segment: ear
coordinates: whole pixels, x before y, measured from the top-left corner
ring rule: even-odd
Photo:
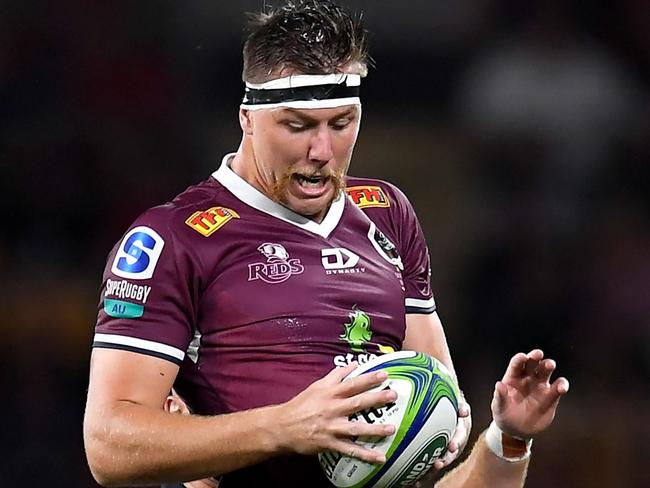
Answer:
[[[239,117],[240,125],[244,134],[249,135],[253,135],[253,113],[251,110],[240,108],[239,113]]]

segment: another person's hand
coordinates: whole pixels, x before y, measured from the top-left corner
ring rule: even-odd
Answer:
[[[278,418],[278,429],[283,439],[282,445],[288,451],[304,454],[315,454],[325,451],[337,451],[347,456],[357,458],[370,463],[385,463],[385,456],[356,444],[353,439],[360,436],[369,437],[383,437],[395,433],[394,425],[371,424],[348,420],[350,415],[369,408],[383,406],[396,400],[396,393],[389,389],[377,391],[368,391],[382,383],[387,377],[386,372],[376,372],[364,374],[347,381],[342,380],[358,366],[354,363],[344,368],[337,368],[321,379],[313,383],[302,392],[286,403],[280,406],[281,412]]]
[[[569,389],[569,381],[562,376],[550,384],[550,378],[557,364],[551,359],[544,359],[544,353],[539,349],[535,349],[527,354],[519,353],[512,358],[503,379],[495,384],[495,390],[491,406],[494,421],[503,432],[513,437],[527,439],[544,430],[550,425],[554,418],[559,400]]]

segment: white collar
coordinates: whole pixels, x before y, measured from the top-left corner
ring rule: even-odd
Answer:
[[[276,202],[255,188],[233,171],[229,165],[229,161],[236,153],[230,153],[225,155],[219,168],[211,175],[230,191],[237,198],[244,203],[258,210],[325,238],[328,238],[331,233],[337,226],[343,214],[346,199],[343,192],[339,192],[339,194],[332,203],[323,221],[318,223],[291,210]]]

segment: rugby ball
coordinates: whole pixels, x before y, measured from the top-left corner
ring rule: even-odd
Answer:
[[[362,374],[375,371],[385,371],[389,377],[376,390],[389,388],[397,392],[397,400],[382,407],[369,409],[350,416],[350,420],[354,421],[395,425],[396,431],[393,435],[379,438],[356,438],[355,443],[386,455],[386,464],[372,464],[334,452],[319,453],[319,462],[326,476],[333,485],[340,488],[391,488],[411,485],[423,476],[438,458],[444,454],[456,428],[458,416],[458,389],[447,368],[438,360],[428,355],[411,351],[401,351],[380,356],[360,366],[347,376],[344,381]]]

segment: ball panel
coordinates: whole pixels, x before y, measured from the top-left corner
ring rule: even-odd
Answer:
[[[457,411],[449,398],[441,398],[431,416],[430,415],[412,440],[394,460],[390,467],[374,487],[391,487],[406,486],[414,483],[426,473],[437,459],[445,453],[449,442],[454,432],[457,421]]]

